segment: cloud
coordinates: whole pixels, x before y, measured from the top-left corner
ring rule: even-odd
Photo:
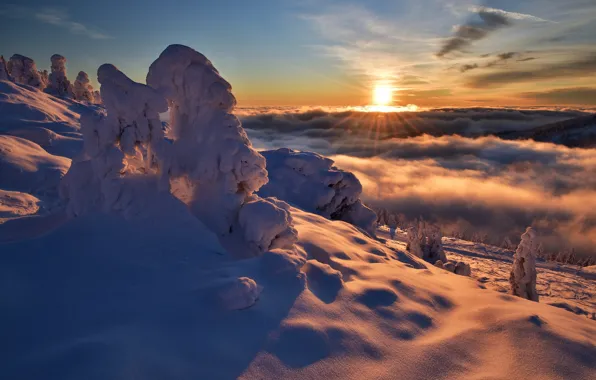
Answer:
[[[83,35],[93,39],[108,39],[112,37],[91,28],[79,22],[71,20],[68,14],[65,10],[56,8],[44,8],[40,10],[28,7],[10,4],[0,5],[0,15],[15,19],[34,19],[34,20],[66,29],[72,34]]]
[[[91,29],[81,23],[70,20],[68,14],[65,12],[57,9],[47,8],[39,12],[36,12],[34,17],[39,21],[69,30],[72,34],[83,35],[93,39],[106,39],[110,38],[109,36]]]
[[[507,52],[505,53],[501,53],[496,55],[496,59],[491,60],[483,64],[474,63],[470,64],[465,64],[458,67],[461,73],[480,68],[487,68],[495,66],[504,63],[513,58],[521,55],[521,53],[515,52]],[[485,55],[485,57],[489,57],[490,55]],[[533,57],[529,59],[534,59]]]
[[[516,70],[495,72],[471,77],[466,84],[468,87],[475,88],[497,87],[506,85],[515,82],[526,82],[540,80],[547,80],[557,78],[576,78],[593,76],[596,69],[596,52],[587,55],[580,59],[556,63],[546,64],[540,67],[530,70]]]
[[[439,223],[447,232],[456,230],[467,234],[488,233],[490,243],[500,244],[506,236],[514,241],[530,224],[538,228],[549,248],[555,250],[573,246],[580,252],[592,252],[596,241],[596,155],[595,149],[571,149],[558,145],[528,141],[507,141],[481,135],[491,131],[527,128],[577,116],[583,113],[570,110],[524,109],[450,108],[392,115],[356,113],[350,111],[336,112],[320,109],[312,109],[301,112],[282,110],[275,112],[265,109],[242,116],[243,123],[254,144],[260,149],[284,147],[314,151],[331,157],[340,168],[355,172],[363,184],[365,201],[375,207],[382,207],[404,215],[410,220],[421,217]]]
[[[474,42],[485,38],[491,33],[497,30],[512,25],[506,15],[489,11],[484,8],[477,8],[474,12],[479,16],[479,20],[471,20],[467,23],[463,25],[454,26],[454,36],[444,41],[442,46],[436,56],[443,57],[448,54],[455,51],[462,51]]]
[[[520,97],[532,99],[544,104],[584,104],[588,105],[592,104],[596,104],[596,88],[586,87],[576,87],[572,88],[563,88],[540,92],[526,92],[519,94]]]
[[[489,13],[495,14],[509,19],[520,20],[529,20],[539,22],[554,22],[552,21],[546,20],[532,15],[520,13],[513,12],[509,12],[504,10],[494,8],[473,6],[469,8],[469,11],[477,13],[483,11]]]

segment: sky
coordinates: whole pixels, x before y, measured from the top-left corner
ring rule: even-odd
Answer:
[[[106,0],[99,2],[55,0],[48,1],[24,1],[0,5],[0,53],[7,58],[16,53],[32,57],[40,69],[49,69],[51,54],[58,53],[68,58],[69,76],[73,79],[81,69],[95,81],[97,67],[104,63],[112,63],[134,80],[143,83],[149,66],[168,44],[185,44],[205,54],[232,85],[241,106],[358,106],[376,103],[374,94],[390,92],[389,104],[397,106],[412,104],[422,107],[449,106],[530,106],[535,105],[596,106],[596,0],[492,0],[484,1],[434,0],[385,0],[349,1],[327,0],[222,0],[142,1]]]

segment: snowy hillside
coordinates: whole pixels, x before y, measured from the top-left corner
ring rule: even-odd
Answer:
[[[134,82],[112,65],[102,65],[98,73],[105,108],[55,97],[31,87],[0,80],[0,303],[3,307],[0,316],[0,378],[13,379],[322,379],[485,379],[589,379],[596,375],[595,275],[538,264],[539,303],[506,294],[512,252],[458,240],[442,239],[447,258],[471,264],[471,278],[440,269],[407,251],[401,234],[392,239],[385,227],[374,228],[369,210],[359,198],[363,188],[358,179],[321,156],[284,150],[258,153],[234,114],[235,99],[228,84],[205,56],[181,45],[172,45],[151,65],[146,85]],[[164,128],[158,116],[170,104],[171,126]]]

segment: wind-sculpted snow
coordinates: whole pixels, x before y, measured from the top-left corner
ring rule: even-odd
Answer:
[[[35,63],[32,59],[15,53],[10,59],[7,65],[8,71],[16,83],[28,85],[42,90],[46,87],[44,81],[43,81]]]
[[[51,58],[51,71],[48,78],[48,85],[45,90],[49,93],[61,97],[74,97],[72,83],[68,80],[66,72],[66,58],[58,54],[54,54]]]
[[[267,169],[269,173],[269,182],[259,190],[259,195],[276,197],[299,207],[307,211],[316,213],[330,219],[347,221],[363,229],[373,236],[376,225],[376,214],[361,203],[359,197],[362,192],[362,186],[356,177],[351,173],[336,168],[332,160],[315,153],[294,151],[286,148],[276,150],[260,152],[267,160]]]

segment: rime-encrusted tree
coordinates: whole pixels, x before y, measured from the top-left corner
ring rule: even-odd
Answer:
[[[85,101],[90,103],[94,103],[95,101],[94,93],[93,88],[90,83],[89,77],[84,71],[80,71],[78,74],[73,86],[73,90],[74,96],[76,100]]]
[[[521,241],[514,256],[513,267],[509,279],[512,294],[522,298],[538,302],[539,298],[536,288],[536,281],[537,277],[536,268],[536,263],[537,239],[536,232],[529,226],[521,237]]]
[[[39,72],[38,71],[35,62],[30,58],[15,53],[10,59],[7,65],[8,71],[16,83],[28,85],[43,90],[44,88],[44,84]]]
[[[58,54],[54,54],[51,58],[51,72],[49,75],[49,81],[48,85],[46,89],[47,92],[61,97],[73,97],[73,91],[72,86],[66,75],[66,58]]]
[[[81,215],[96,205],[107,211],[125,211],[127,199],[121,196],[125,186],[120,180],[125,172],[146,173],[150,171],[155,147],[163,142],[164,137],[159,113],[167,111],[167,102],[157,91],[147,86],[134,82],[112,65],[104,64],[98,70],[98,79],[101,85],[101,92],[105,100],[105,112],[86,113],[81,116],[81,130],[83,137],[86,160],[73,163],[61,186],[61,195],[69,200],[68,210],[73,215]]]
[[[8,71],[7,65],[5,60],[3,56],[0,56],[0,80],[12,80],[12,79]]]
[[[161,185],[168,189],[172,178],[187,177],[193,185],[194,191],[190,206],[196,216],[220,236],[231,233],[235,224],[244,229],[244,238],[264,250],[280,247],[280,242],[293,242],[297,234],[291,225],[288,211],[274,202],[264,199],[256,201],[253,193],[268,181],[265,158],[253,148],[239,120],[232,112],[237,102],[231,91],[231,86],[204,55],[188,47],[180,45],[171,45],[151,64],[146,83],[165,96],[170,104],[171,144],[164,144],[162,150],[158,153],[162,178]],[[258,228],[249,228],[251,224],[265,226],[274,224],[278,234],[267,239]]]
[[[407,250],[426,261],[433,264],[440,259],[443,263],[447,263],[447,259],[442,246],[442,235],[438,226],[432,225],[423,221],[420,221],[408,229],[407,242]]]

